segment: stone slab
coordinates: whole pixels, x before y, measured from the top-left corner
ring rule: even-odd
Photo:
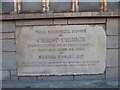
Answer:
[[[16,51],[16,40],[14,39],[10,39],[12,40],[2,40],[2,47],[0,47],[1,50],[4,51]]]
[[[104,29],[101,26],[97,25],[96,26],[90,25],[74,25],[72,26],[37,26],[27,27],[23,27],[16,29],[17,58],[18,64],[18,75],[21,76],[30,76],[49,75],[68,75],[87,74],[97,74],[104,73],[105,69],[106,49],[106,37]]]
[[[62,81],[73,80],[73,76],[41,76],[37,78],[37,80],[41,80],[50,81]]]
[[[39,20],[20,20],[16,21],[16,24],[14,25],[19,26],[25,26],[38,25],[52,25],[53,24],[53,20],[51,19],[43,19]]]
[[[54,19],[54,23],[55,25],[58,24],[58,25],[61,24],[59,25],[63,24],[67,24],[67,19]]]
[[[16,52],[1,52],[2,54],[2,69],[9,70],[16,70],[17,68],[16,56]]]
[[[15,25],[13,21],[2,21],[2,32],[15,32]]]
[[[31,81],[36,80],[38,79],[35,77],[19,77],[19,80],[27,81]]]
[[[18,75],[17,71],[10,71],[11,75],[11,80],[15,80],[13,81],[18,80]]]
[[[1,39],[10,39],[11,37],[11,39],[15,38],[14,35],[15,37],[15,33],[0,33],[1,36],[2,34],[2,38],[0,38]]]
[[[120,36],[107,36],[107,48],[119,48],[118,44],[119,46],[119,38]]]
[[[2,15],[2,20],[15,20],[30,19],[40,19],[43,18],[41,19],[45,18],[43,19],[50,18],[66,18],[64,17],[68,18],[69,16],[69,18],[82,17],[82,18],[85,17],[89,17],[87,18],[91,17],[95,18],[96,17],[100,18],[103,17],[103,18],[108,17],[118,17],[119,15],[118,11],[110,11],[106,12],[82,12],[78,13],[74,12],[66,13],[46,13],[48,14],[44,13],[42,14],[38,13],[34,14],[33,13],[29,14],[31,13],[27,14],[9,14],[11,15],[7,14]]]
[[[10,80],[10,75],[9,71],[1,71],[0,72],[2,72],[2,80]]]
[[[103,74],[99,74],[101,75],[80,75],[74,76],[74,80],[104,80],[105,79],[105,75]]]
[[[73,18],[75,19],[71,18],[69,19],[68,20],[68,24],[91,24],[100,23],[98,24],[102,23],[106,23],[106,19],[104,18],[81,18],[77,19],[79,18]]]
[[[118,76],[119,74],[117,66],[116,68],[107,68],[106,71],[106,79],[109,80],[118,80]]]
[[[107,59],[106,63],[107,67],[111,67],[120,66],[118,63],[118,49],[108,49],[107,52]]]
[[[86,90],[90,90],[86,88],[98,88],[102,89],[100,88],[115,88],[110,90],[118,90],[118,81],[116,80],[117,81],[113,80],[114,81],[110,80],[80,80],[74,81],[76,80],[68,81],[39,81],[35,80],[37,81],[4,81],[3,84],[3,88],[28,88],[28,90],[31,88],[44,88],[44,90],[60,90],[58,89],[63,90],[74,90],[74,88],[76,88],[75,90],[78,89],[76,90],[81,90],[81,88],[84,88]],[[100,90],[98,89],[96,89],[98,90]]]
[[[120,35],[120,33],[118,33],[119,28],[118,30],[119,26],[118,28],[119,22],[119,18],[108,18],[107,21],[107,28],[106,32],[107,30],[107,35]]]

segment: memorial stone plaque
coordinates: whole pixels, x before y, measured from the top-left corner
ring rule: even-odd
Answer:
[[[16,43],[17,51],[18,71],[18,75],[21,76],[30,76],[49,75],[67,75],[86,74],[99,74],[104,73],[105,68],[106,52],[106,37],[104,29],[99,25],[94,26],[92,25],[73,25],[69,26],[29,26],[17,27],[16,32]]]

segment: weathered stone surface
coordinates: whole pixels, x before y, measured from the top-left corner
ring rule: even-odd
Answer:
[[[47,13],[39,14],[41,13],[32,14],[34,13],[30,14],[31,13],[27,14],[17,14],[13,15],[15,14],[7,15],[9,14],[2,15],[2,20],[10,20],[19,19],[17,20],[24,19],[36,19],[45,18],[43,19],[50,18],[60,18],[71,17],[69,18],[73,17],[71,18],[76,17],[94,17],[92,18],[96,17],[100,18],[99,17],[101,18],[102,16],[103,18],[106,17],[118,17],[119,15],[118,11],[109,11],[107,12],[82,12],[78,13],[74,12],[66,13],[49,13],[45,14]]]
[[[3,52],[4,51],[16,51],[16,40],[14,39],[10,40],[2,40],[2,47],[1,46],[0,49],[1,47]]]
[[[118,48],[118,42],[119,36],[107,36],[107,48]]]
[[[9,71],[1,71],[2,73],[2,80],[10,80],[10,75]]]
[[[31,25],[52,25],[53,24],[53,20],[51,19],[43,19],[39,20],[22,20],[16,21],[16,26],[20,26]]]
[[[75,89],[73,88],[76,88],[75,90],[80,90],[82,89],[80,88],[84,88],[86,90],[90,90],[86,88],[98,88],[102,89],[103,88],[115,88],[111,90],[118,90],[118,81],[116,80],[78,80],[74,81],[76,80],[68,81],[38,81],[40,80],[35,81],[31,80],[33,81],[24,81],[20,80],[22,81],[4,81],[3,84],[3,88],[29,88],[27,89],[32,88],[44,88],[44,90],[62,90],[60,89],[65,90],[73,90]],[[66,88],[64,89],[61,88]],[[74,89],[69,89],[72,88]],[[96,89],[98,90],[100,90],[98,89]]]
[[[2,32],[2,21],[0,21],[0,32]],[[1,36],[1,35],[0,34],[0,36]]]
[[[2,83],[2,71],[0,71],[0,83]],[[1,84],[0,86],[2,86]]]
[[[2,52],[0,54],[0,70],[2,70]],[[2,44],[2,40],[0,40],[0,51],[2,51]],[[0,72],[0,81],[2,80],[2,72]],[[0,37],[1,37],[1,36],[0,35]],[[0,82],[0,83],[1,83],[2,82]]]
[[[67,75],[86,74],[97,74],[104,73],[105,68],[106,50],[106,36],[104,31],[102,27],[97,25],[98,26],[88,25],[76,25],[72,26],[42,26],[24,27],[20,28],[16,31],[17,47],[17,52],[18,68],[18,72],[19,76],[30,76],[49,75]]]
[[[15,25],[13,21],[3,21],[2,24],[2,32],[14,32],[15,30]]]
[[[105,75],[103,74],[99,75],[76,75],[74,76],[74,80],[104,80],[105,79]]]
[[[107,67],[119,66],[118,65],[118,49],[108,49],[107,52],[107,59],[106,63]]]
[[[82,24],[95,23],[93,24],[98,23],[106,23],[106,20],[103,18],[104,19],[100,18],[78,18],[80,19],[76,18],[74,19],[72,18],[70,19],[68,19],[68,24]]]
[[[15,33],[0,33],[1,36],[2,34],[2,38],[0,38],[1,39],[6,39],[11,38],[15,38]]]
[[[17,63],[16,58],[16,52],[2,52],[2,69],[8,70],[12,70],[15,69],[16,70],[17,69],[16,64],[17,64],[16,61]]]
[[[115,68],[107,68],[106,71],[106,79],[109,80],[118,80],[118,68],[117,67]]]
[[[38,80],[35,78],[37,77],[19,77],[19,80],[28,81]]]
[[[118,24],[119,26],[118,22],[118,18],[108,18],[107,21],[107,28],[106,32],[107,30],[107,35],[118,35]],[[120,33],[119,32],[119,34],[120,34]]]
[[[37,80],[46,80],[49,81],[47,80],[54,81],[60,81],[73,80],[73,76],[40,76],[42,77],[38,77]]]
[[[11,75],[11,80],[18,80],[18,72],[16,71],[10,71]]]
[[[67,19],[54,19],[54,24],[67,24]]]
[[[105,31],[106,33],[106,25],[104,24],[99,24],[101,27],[102,25],[102,27]]]
[[[0,51],[2,51],[2,40],[0,40]],[[0,55],[1,56],[0,61],[2,61],[2,55]]]

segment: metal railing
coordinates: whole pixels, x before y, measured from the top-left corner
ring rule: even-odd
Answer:
[[[43,13],[56,12],[80,12],[80,8],[79,1],[77,0],[71,0],[71,6],[70,10],[52,10],[54,11],[50,10],[50,0],[42,0],[41,4],[42,6],[42,10],[38,11],[30,11],[29,13],[33,13],[34,12],[39,13]],[[22,7],[21,2],[22,4],[21,0],[14,0],[14,11],[9,13],[28,13],[27,11],[22,12],[24,11],[22,11]],[[107,6],[108,8],[107,1],[108,0],[100,0],[99,5],[99,10],[97,11],[107,11],[108,10]],[[93,11],[91,10],[87,9],[89,10],[87,11]],[[5,13],[7,12],[3,12],[1,13]]]

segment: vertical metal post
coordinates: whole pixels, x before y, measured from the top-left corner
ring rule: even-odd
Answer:
[[[108,7],[107,2],[107,0],[104,0],[104,11],[107,11],[108,8],[106,7]]]
[[[18,0],[18,13],[20,13],[21,9],[21,0]]]
[[[74,13],[75,9],[75,0],[72,0],[72,10]]]
[[[78,0],[75,1],[76,5],[75,3],[76,11],[77,13],[79,10],[79,4]]]
[[[104,4],[103,0],[100,0],[100,10],[103,11],[104,11]]]
[[[50,12],[50,0],[46,0],[46,12]]]
[[[44,14],[46,11],[46,9],[45,0],[42,0],[42,7]]]
[[[17,7],[18,3],[17,5],[17,0],[14,0],[14,13],[17,13],[18,9],[18,5]]]
[[[103,11],[107,11],[107,0],[100,0],[100,10]]]

